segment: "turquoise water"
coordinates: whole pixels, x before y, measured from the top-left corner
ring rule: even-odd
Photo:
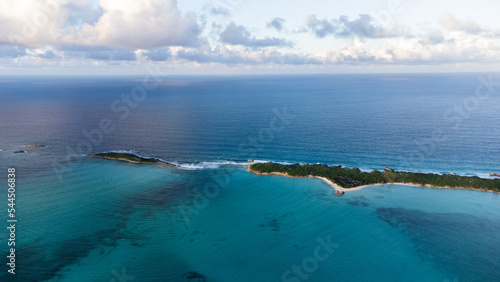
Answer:
[[[466,118],[459,129],[451,129],[442,119],[443,112],[464,100],[475,87],[477,75],[408,75],[405,79],[389,80],[383,76],[332,76],[257,78],[173,78],[149,93],[149,97],[122,122],[109,107],[110,103],[138,81],[131,78],[113,79],[37,79],[3,78],[0,131],[0,168],[17,167],[17,273],[15,277],[0,273],[2,281],[500,281],[500,194],[473,191],[433,189],[394,185],[379,185],[336,196],[332,188],[319,179],[297,179],[278,176],[258,176],[245,171],[249,160],[340,164],[378,170],[386,166],[403,169],[477,175],[500,170],[500,125],[497,121],[498,98],[494,96]],[[137,165],[114,161],[86,158],[77,153],[66,166],[68,145],[74,148],[83,138],[82,130],[92,130],[104,116],[115,121],[116,131],[104,137],[93,151],[130,150],[181,164],[181,168]],[[420,146],[413,142],[425,140],[438,127],[451,133],[446,141],[435,143],[432,150],[427,150],[423,160],[404,162],[399,157]],[[275,110],[283,111],[285,106],[295,118],[266,139],[258,136],[263,129],[271,129]],[[28,149],[28,154],[12,154],[24,148],[24,144],[47,144],[48,148]],[[248,138],[257,138],[257,147],[248,146]],[[6,242],[9,234],[3,230],[0,234],[1,242]],[[7,204],[6,193],[0,193],[0,202]],[[6,184],[6,173],[2,173],[0,180]]]
[[[309,281],[413,281],[495,281],[498,277],[498,260],[492,259],[499,254],[500,227],[499,194],[459,190],[445,190],[392,185],[375,186],[348,193],[342,197],[334,195],[332,188],[318,179],[295,179],[277,176],[259,176],[248,173],[241,167],[227,166],[217,175],[222,183],[229,183],[206,203],[194,201],[196,195],[214,195],[203,190],[217,170],[211,169],[189,171],[166,167],[152,167],[96,160],[82,163],[72,177],[74,183],[52,184],[50,193],[45,189],[34,189],[38,183],[20,183],[27,191],[18,193],[24,199],[19,210],[20,229],[19,280],[36,281],[45,278],[49,281],[106,281],[115,278],[113,270],[132,276],[138,281],[190,281],[182,276],[193,271],[205,276],[207,281],[297,281],[281,279],[288,269],[292,273],[285,278],[299,277],[293,274],[293,265],[302,266],[305,259],[313,257],[319,239],[332,244],[333,253],[319,252],[326,260],[306,266]]]

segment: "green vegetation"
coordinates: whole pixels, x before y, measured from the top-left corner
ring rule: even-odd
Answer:
[[[92,155],[86,155],[89,157],[108,159],[118,160],[130,162],[134,163],[151,164],[159,164],[171,166],[175,166],[175,165],[153,158],[148,158],[142,157],[129,153],[121,153],[109,152],[107,153],[99,153]]]
[[[294,177],[301,177],[314,176],[327,178],[338,185],[345,188],[351,188],[364,185],[391,183],[404,183],[422,185],[428,185],[438,187],[463,188],[487,190],[496,192],[500,192],[500,179],[484,179],[476,176],[472,177],[452,175],[448,174],[443,175],[405,172],[387,169],[383,172],[378,171],[366,172],[362,172],[356,168],[350,169],[339,166],[315,165],[303,165],[297,164],[289,165],[285,165],[274,163],[257,163],[249,166],[249,170],[253,172],[263,174],[282,173]]]

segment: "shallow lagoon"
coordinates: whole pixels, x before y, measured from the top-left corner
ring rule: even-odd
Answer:
[[[460,190],[447,190],[391,185],[374,186],[347,193],[341,197],[334,195],[332,188],[319,179],[295,179],[278,176],[259,176],[248,173],[242,166],[222,166],[218,169],[188,170],[155,166],[145,166],[105,160],[86,160],[61,185],[51,172],[23,182],[23,189],[19,193],[19,204],[22,223],[19,233],[19,280],[79,281],[84,280],[107,281],[123,271],[141,281],[189,281],[189,272],[195,272],[210,281],[276,281],[304,277],[309,281],[366,281],[367,277],[380,281],[454,281],[481,281],[498,279],[498,261],[490,258],[500,256],[500,212],[497,206],[499,194]],[[205,202],[200,201],[207,183],[211,183],[217,173],[226,185]],[[315,249],[322,242],[330,242],[333,252],[321,251],[322,261],[313,261]],[[52,187],[50,193],[37,187]]]

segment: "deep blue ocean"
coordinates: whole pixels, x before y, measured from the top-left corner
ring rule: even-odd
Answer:
[[[368,171],[390,167],[397,170],[487,176],[491,172],[500,173],[500,91],[492,91],[482,83],[488,74],[351,74],[347,75],[164,77],[144,83],[143,77],[0,77],[0,168],[2,219],[7,227],[7,168],[16,168],[16,275],[7,274],[8,231],[2,226],[0,251],[2,255],[0,281],[394,281],[500,281],[500,195],[486,192],[436,189],[394,185],[378,185],[336,197],[332,188],[319,179],[295,179],[278,176],[258,176],[245,171],[252,161],[273,161],[287,163],[321,163],[359,168]],[[175,163],[182,167],[148,166],[84,157],[87,153],[126,151]],[[46,145],[46,148],[26,148],[25,145]]]

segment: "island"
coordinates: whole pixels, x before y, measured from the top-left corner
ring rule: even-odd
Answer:
[[[25,145],[25,147],[30,148],[44,148],[47,146],[45,145]]]
[[[292,177],[314,177],[322,179],[335,188],[338,195],[342,195],[345,191],[352,190],[358,190],[370,185],[387,184],[403,184],[436,188],[459,189],[467,189],[496,192],[500,192],[500,179],[487,179],[474,176],[471,177],[448,174],[432,174],[397,171],[386,167],[383,172],[375,170],[368,172],[363,172],[357,168],[347,168],[340,166],[331,166],[319,164],[312,165],[306,164],[293,164],[287,165],[276,163],[269,162],[265,163],[255,163],[248,166],[248,171],[254,173],[261,175],[282,175]]]
[[[85,155],[88,157],[106,159],[124,161],[132,163],[143,164],[156,164],[170,166],[174,167],[178,167],[178,165],[172,164],[162,160],[155,158],[149,158],[140,156],[132,153],[112,152],[106,152],[104,153],[100,153],[89,155]]]

